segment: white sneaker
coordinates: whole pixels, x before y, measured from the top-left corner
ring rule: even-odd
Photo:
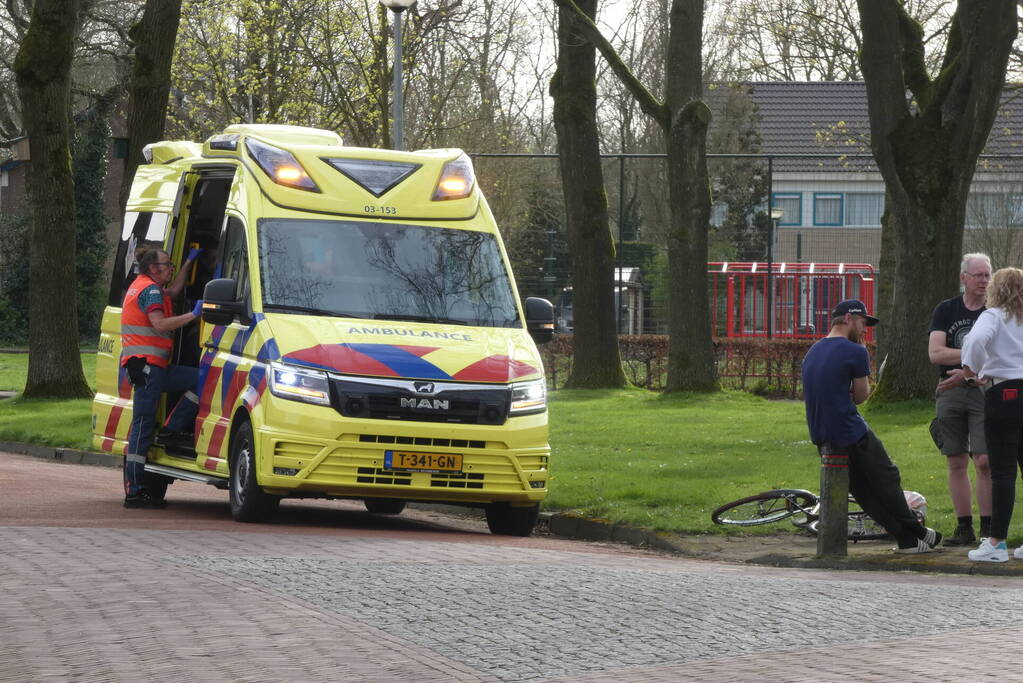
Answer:
[[[1013,552],[1013,557],[1016,559],[1023,559],[1023,546],[1018,547],[1020,548],[1016,548]]]
[[[1008,554],[1007,547],[1004,541],[1000,542],[997,546],[994,546],[986,539],[980,543],[978,548],[968,552],[968,557],[971,561],[984,562],[1007,562],[1008,558]],[[1017,551],[1013,551],[1015,557]],[[1019,556],[1023,559],[1023,555]]]

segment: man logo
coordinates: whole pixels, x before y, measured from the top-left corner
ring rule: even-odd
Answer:
[[[417,393],[428,394],[433,394],[435,387],[434,383],[430,382],[414,382],[414,388]]]
[[[449,401],[437,399],[415,398],[401,398],[401,408],[412,408],[432,410],[449,410]]]

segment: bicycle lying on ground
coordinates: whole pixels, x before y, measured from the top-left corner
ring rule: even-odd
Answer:
[[[743,526],[752,526],[773,523],[789,518],[797,528],[805,529],[813,534],[817,534],[820,518],[820,499],[815,493],[800,489],[776,489],[733,501],[721,506],[712,512],[711,519],[716,524]],[[848,518],[848,538],[852,541],[889,539],[887,532],[864,512],[850,494]],[[920,493],[904,491],[908,506],[923,524],[926,516],[926,501]]]

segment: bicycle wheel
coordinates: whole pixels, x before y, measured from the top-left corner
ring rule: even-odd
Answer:
[[[712,512],[711,518],[714,523],[747,526],[766,524],[782,520],[801,512],[805,514],[818,502],[817,495],[805,490],[787,489],[778,489],[764,492],[725,504]]]
[[[848,526],[848,538],[853,541],[864,540],[882,540],[890,537],[886,530],[864,512],[854,498],[850,494],[849,499]]]
[[[891,538],[886,530],[864,512],[850,494],[848,505],[849,504],[847,530],[847,538],[854,542],[865,540],[881,540]],[[805,527],[812,533],[816,535],[819,531],[820,519],[816,519]]]
[[[864,511],[849,511],[848,534],[848,538],[853,541],[866,540],[882,540],[890,537],[886,530],[871,518]]]

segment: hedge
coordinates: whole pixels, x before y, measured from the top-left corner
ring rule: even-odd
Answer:
[[[716,338],[714,342],[719,376],[723,387],[774,397],[796,399],[801,397],[801,365],[803,357],[817,339]],[[619,344],[626,375],[632,384],[652,390],[663,390],[667,372],[668,337],[664,335],[620,335]],[[569,334],[559,334],[549,343],[540,347],[549,385],[553,389],[563,387],[571,371],[573,337]],[[872,355],[874,350],[872,343],[870,349]]]

